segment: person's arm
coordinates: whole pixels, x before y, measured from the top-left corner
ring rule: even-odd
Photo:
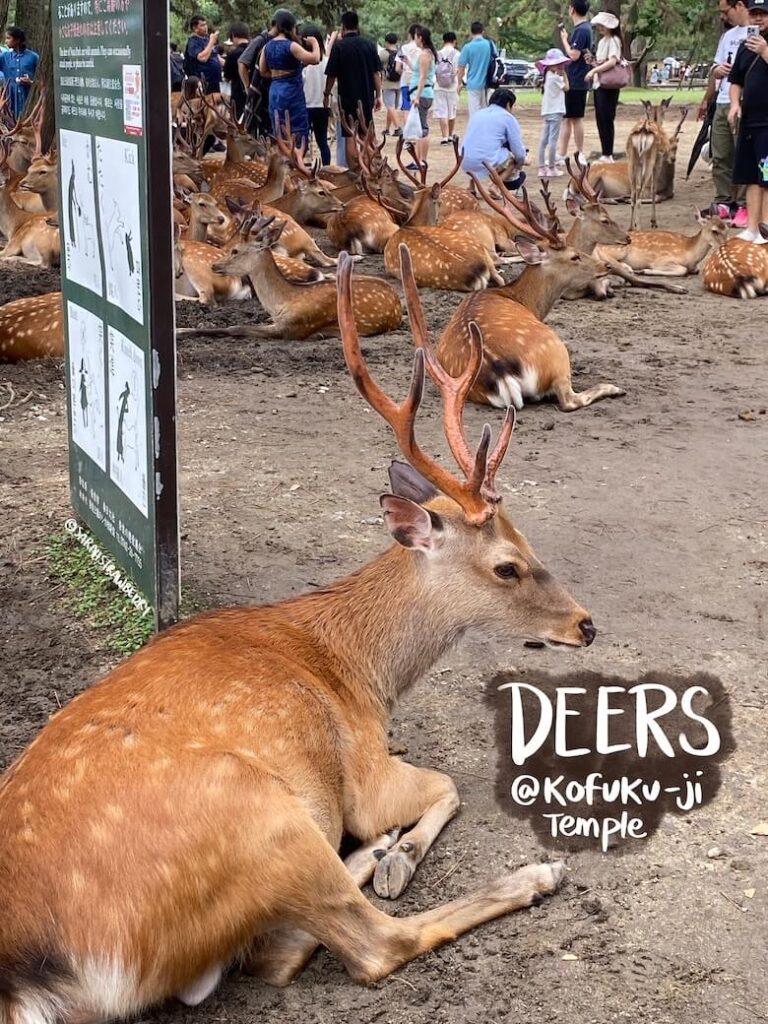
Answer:
[[[461,91],[465,84],[467,69],[467,62],[463,49],[458,57],[457,76],[457,87],[458,91]]]
[[[266,45],[261,50],[259,56],[259,71],[262,77],[269,77],[269,69],[266,58]]]
[[[743,44],[747,50],[761,57],[768,64],[768,42],[762,34],[759,34],[748,37]]]
[[[197,60],[201,63],[206,63],[211,57],[218,42],[219,32],[214,32],[209,35],[208,43],[197,55]]]
[[[382,93],[383,83],[381,70],[374,72],[373,78],[375,95],[374,106],[374,110],[380,110],[382,105]]]
[[[520,127],[517,119],[510,114],[508,122],[505,126],[505,141],[507,146],[514,158],[517,165],[521,167],[524,165],[526,158],[526,151],[523,142]]]
[[[336,82],[335,76],[329,76],[326,71],[326,82],[323,100],[323,108],[330,108],[331,95]]]
[[[580,59],[582,51],[571,47],[567,30],[563,28],[560,33],[561,41],[561,49],[570,60],[575,61]]]
[[[706,115],[710,105],[715,98],[719,88],[722,76],[716,77],[716,72],[718,69],[719,65],[715,65],[710,72],[704,96],[699,105],[697,113],[697,119],[702,120]],[[727,70],[730,71],[730,65]]]
[[[601,72],[606,71],[618,64],[620,60],[620,56],[615,53],[608,56],[606,59],[595,65],[585,74],[585,80],[592,81],[596,75]],[[610,47],[615,50],[617,47]],[[620,50],[620,43],[618,45]]]
[[[307,41],[310,45],[310,49],[306,50],[300,42],[291,42],[290,53],[304,65],[315,65],[319,64],[321,59],[319,45],[318,41],[314,37],[310,37]]]

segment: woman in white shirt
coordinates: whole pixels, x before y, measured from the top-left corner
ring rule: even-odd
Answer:
[[[303,71],[303,86],[309,124],[318,146],[322,165],[327,167],[331,162],[331,155],[328,140],[328,130],[331,111],[323,103],[326,80],[325,70],[328,62],[323,35],[317,27],[311,26],[302,27],[301,34],[303,38],[313,38],[317,40],[320,51],[320,63],[316,65],[306,65]]]
[[[620,90],[616,88],[609,88],[600,83],[600,75],[620,63],[622,56],[622,45],[618,18],[611,13],[601,12],[593,18],[591,24],[598,27],[601,37],[597,47],[596,64],[587,72],[585,79],[594,84],[594,101],[596,122],[601,143],[602,157],[596,162],[613,162],[613,153],[615,133],[615,120]]]
[[[561,126],[565,113],[565,93],[569,87],[566,69],[571,62],[558,47],[548,50],[544,58],[536,62],[537,68],[544,76],[541,110],[543,125],[539,146],[538,161],[539,165],[538,172],[540,178],[562,176],[564,172],[556,164],[556,150]]]

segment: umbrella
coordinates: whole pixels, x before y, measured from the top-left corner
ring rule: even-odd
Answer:
[[[716,108],[716,103],[714,99],[710,104],[703,120],[701,128],[693,146],[686,173],[686,180],[689,178],[698,160],[704,145],[709,139],[712,124]]]

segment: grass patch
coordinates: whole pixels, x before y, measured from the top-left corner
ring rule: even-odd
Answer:
[[[704,95],[704,88],[678,89],[676,83],[673,87],[665,89],[660,87],[650,88],[626,88],[621,90],[620,105],[639,104],[645,99],[655,104],[664,98],[671,96],[673,107],[688,105],[699,105]],[[512,87],[517,99],[516,104],[527,108],[533,106],[541,106],[542,93],[538,89]],[[589,100],[588,115],[593,109],[591,100]]]
[[[64,584],[68,592],[63,599],[64,608],[86,621],[88,625],[104,631],[106,647],[124,655],[131,654],[146,644],[154,633],[154,623],[152,614],[142,615],[93,561],[88,551],[65,531],[61,529],[47,539],[45,551],[50,578]]]

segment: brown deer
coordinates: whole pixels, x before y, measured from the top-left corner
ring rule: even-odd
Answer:
[[[272,318],[273,324],[219,328],[205,327],[179,330],[179,334],[204,334],[210,336],[239,336],[302,340],[314,335],[335,336],[339,334],[334,282],[293,284],[285,278],[277,265],[272,250],[279,242],[283,226],[272,218],[254,216],[243,225],[243,235],[248,239],[233,247],[230,252],[213,265],[214,272],[239,278],[248,278],[259,302]],[[401,304],[396,292],[386,281],[373,277],[358,277],[355,283],[356,321],[362,334],[369,336],[397,329],[402,319]]]
[[[455,212],[462,210],[479,210],[479,200],[467,189],[450,186],[449,183],[458,172],[464,155],[459,153],[459,143],[455,137],[453,141],[455,163],[450,172],[439,182],[442,198],[442,217],[447,218]],[[400,136],[396,146],[396,159],[401,171],[412,183],[419,190],[427,188],[427,165],[417,161],[413,144],[405,142]],[[404,147],[419,166],[420,178],[416,177],[402,161],[402,154]]]
[[[713,248],[720,246],[727,239],[728,227],[719,217],[704,217],[696,210],[696,217],[701,229],[692,236],[664,230],[630,231],[628,244],[608,245],[599,244],[594,253],[600,259],[610,259],[618,261],[630,270],[642,274],[672,276],[680,277],[695,274],[699,265]]]
[[[440,184],[436,183],[429,188],[422,189],[417,195],[409,218],[405,225],[389,238],[384,249],[385,270],[393,276],[400,277],[399,245],[404,243],[409,247],[414,270],[419,287],[448,290],[473,291],[486,288],[490,282],[503,286],[505,279],[497,272],[493,257],[483,243],[462,232],[438,226],[442,193]]]
[[[761,245],[734,238],[723,244],[711,254],[704,265],[702,273],[704,289],[719,295],[749,299],[768,293],[768,245]],[[768,225],[761,223],[760,228],[762,236],[768,239]]]
[[[0,306],[0,361],[13,362],[34,359],[64,357],[64,334],[61,292],[55,292],[16,300]]]
[[[472,325],[477,324],[484,340],[482,365],[472,384],[468,397],[474,402],[500,407],[523,408],[524,399],[537,401],[550,394],[554,395],[562,412],[575,411],[604,398],[622,396],[625,392],[613,384],[600,384],[582,392],[573,391],[568,350],[556,332],[543,322],[557,299],[568,289],[585,288],[593,279],[606,273],[606,268],[594,258],[567,245],[561,233],[551,226],[544,226],[533,210],[525,193],[524,220],[517,216],[518,208],[498,204],[484,183],[475,178],[475,185],[489,204],[495,204],[517,229],[516,244],[527,267],[516,281],[503,287],[476,293],[461,302],[443,331],[437,349],[440,361],[449,373],[455,374],[465,363],[472,344]]]
[[[457,787],[446,774],[389,756],[387,730],[393,705],[470,627],[569,648],[588,647],[597,634],[589,614],[544,567],[503,509],[496,479],[514,424],[509,413],[493,451],[487,426],[475,453],[463,433],[461,418],[466,391],[482,355],[477,334],[469,365],[457,380],[445,376],[424,340],[417,351],[410,394],[400,406],[383,393],[366,369],[355,324],[350,262],[341,260],[338,307],[345,358],[364,399],[391,425],[408,463],[392,463],[390,492],[380,498],[384,520],[395,544],[361,570],[321,590],[276,604],[210,611],[163,633],[54,715],[0,782],[0,1018],[13,1024],[86,1024],[132,1016],[173,996],[195,1006],[214,990],[231,962],[239,958],[270,984],[286,985],[300,973],[318,943],[327,947],[357,982],[371,983],[480,924],[530,906],[556,890],[565,870],[561,862],[527,865],[432,910],[394,918],[375,907],[359,890],[372,879],[375,892],[390,900],[402,893],[442,829],[460,808]],[[455,474],[421,448],[413,436],[426,365],[443,393],[445,436],[463,475]],[[345,863],[337,854],[344,831],[362,843]]]
[[[389,212],[376,200],[367,195],[360,195],[346,203],[343,209],[329,218],[326,230],[329,240],[337,250],[346,250],[354,254],[373,253],[383,253],[388,241],[399,229]]]
[[[640,201],[644,193],[650,193],[652,211],[651,216],[651,227],[657,228],[656,207],[660,168],[663,160],[669,158],[678,136],[687,108],[682,111],[682,116],[674,137],[670,138],[665,132],[663,126],[664,116],[671,102],[671,97],[654,106],[647,100],[643,101],[646,116],[630,131],[627,141],[628,167],[630,184],[631,206],[630,230],[637,228],[637,212]]]

